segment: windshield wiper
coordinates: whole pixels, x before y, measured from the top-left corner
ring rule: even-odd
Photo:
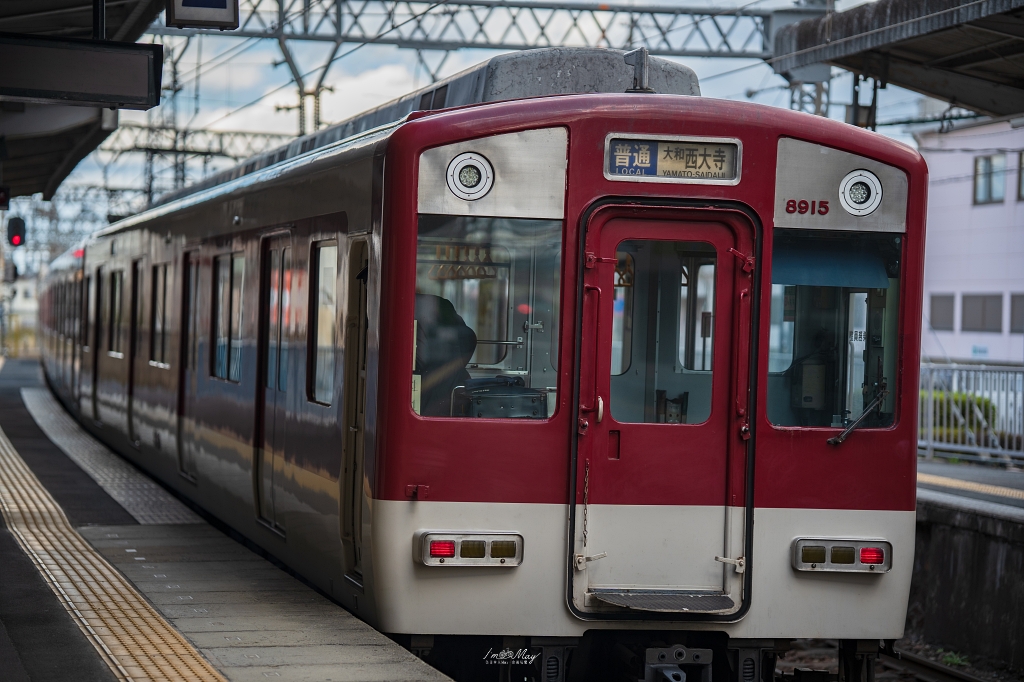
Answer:
[[[859,427],[871,411],[880,405],[882,400],[888,395],[889,391],[885,388],[883,382],[883,388],[875,397],[864,409],[862,413],[837,436],[827,439],[827,443],[831,445],[837,446],[843,443],[852,432]]]

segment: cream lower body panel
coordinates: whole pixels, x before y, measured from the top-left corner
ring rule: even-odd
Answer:
[[[748,613],[735,623],[664,621],[581,620],[570,611],[566,601],[568,513],[567,505],[471,503],[375,500],[372,525],[373,583],[378,607],[377,628],[389,633],[545,636],[579,636],[591,628],[720,630],[739,638],[898,638],[903,634],[913,563],[916,518],[914,511],[880,511],[760,508],[755,510],[751,605]],[[514,531],[524,535],[523,564],[516,568],[427,567],[413,559],[413,539],[418,532],[427,530],[461,532]],[[791,564],[791,544],[798,537],[886,539],[893,545],[893,569],[887,574],[808,573],[794,571]],[[665,507],[620,506],[602,508],[598,515],[606,524],[622,518],[622,529],[635,539],[666,513]],[[704,516],[698,507],[681,507],[668,516],[679,518]],[[723,525],[695,527],[723,542]],[[660,561],[653,542],[648,561]],[[721,508],[707,508],[709,514],[722,518]]]

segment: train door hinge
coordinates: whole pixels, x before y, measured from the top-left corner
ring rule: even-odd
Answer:
[[[735,567],[736,573],[741,574],[745,572],[745,558],[742,557],[735,559],[720,556],[716,556],[715,560],[722,563],[732,565]]]
[[[616,258],[601,258],[592,252],[587,252],[585,255],[585,267],[590,270],[600,263],[616,263],[618,262]]]

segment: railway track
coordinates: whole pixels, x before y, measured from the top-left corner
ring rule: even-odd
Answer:
[[[884,652],[878,659],[879,664],[888,670],[898,673],[907,674],[922,682],[989,682],[979,677],[958,669],[938,663],[912,653],[897,651],[898,658]]]

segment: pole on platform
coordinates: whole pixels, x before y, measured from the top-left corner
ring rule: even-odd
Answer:
[[[93,39],[98,40],[106,40],[106,28],[105,5],[105,0],[93,0]]]

